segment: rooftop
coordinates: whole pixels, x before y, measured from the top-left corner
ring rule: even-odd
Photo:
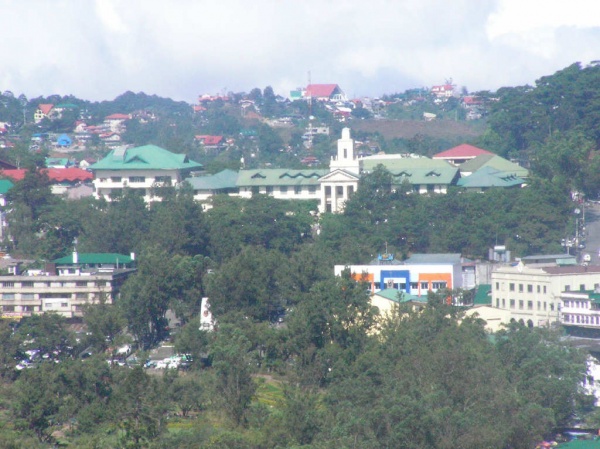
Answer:
[[[486,154],[493,155],[491,152],[474,146],[469,144],[462,144],[444,151],[434,155],[433,158],[436,159],[455,159],[474,158],[480,155]]]
[[[145,169],[162,170],[170,169],[174,170],[195,169],[203,168],[201,164],[191,160],[184,154],[173,153],[160,147],[153,145],[139,146],[141,147],[128,148],[120,147],[113,150],[104,158],[95,164],[90,166],[90,170],[141,170]]]

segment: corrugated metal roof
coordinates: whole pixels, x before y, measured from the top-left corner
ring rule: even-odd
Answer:
[[[325,169],[292,170],[286,169],[257,169],[255,170],[242,170],[238,173],[237,186],[240,187],[266,186],[278,186],[283,185],[287,186],[306,185],[318,185],[321,177],[329,173],[329,171]]]
[[[469,172],[473,173],[482,168],[488,166],[500,171],[511,173],[513,173],[517,176],[522,177],[527,177],[529,174],[528,170],[515,163],[494,154],[483,154],[461,164],[460,169],[461,172]]]
[[[121,148],[113,150],[104,158],[100,161],[90,166],[90,170],[127,170],[150,169],[154,170],[169,169],[181,170],[188,169],[199,169],[203,165],[191,160],[184,154],[173,153],[157,146],[153,145],[146,145],[127,149]]]
[[[78,253],[77,257],[78,259],[78,264],[112,264],[116,265],[117,263],[122,264],[129,264],[133,262],[131,256],[114,253]],[[73,264],[73,254],[54,260],[53,262],[57,264]]]
[[[185,181],[189,183],[195,191],[210,191],[236,188],[237,186],[238,172],[228,169],[222,171],[213,175],[202,176],[187,178]]]
[[[434,253],[430,254],[418,253],[414,253],[410,257],[403,262],[407,265],[412,264],[460,264],[462,260],[461,259],[461,253]]]

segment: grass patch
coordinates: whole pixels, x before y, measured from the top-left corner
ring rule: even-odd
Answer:
[[[281,382],[270,379],[261,378],[257,378],[258,388],[257,387],[256,398],[259,403],[267,406],[277,408],[282,403],[284,398],[283,391],[283,387]]]

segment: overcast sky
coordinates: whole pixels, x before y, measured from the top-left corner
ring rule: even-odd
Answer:
[[[287,96],[290,89],[308,84],[309,75],[313,83],[337,83],[350,97],[373,96],[442,83],[451,77],[456,85],[472,91],[527,84],[576,62],[587,63],[600,58],[600,2],[595,0],[453,0],[15,0],[0,0],[0,89],[31,97],[55,94],[70,95],[89,100],[110,100],[128,90],[194,102],[198,95],[249,91],[255,87],[272,86],[276,93]]]

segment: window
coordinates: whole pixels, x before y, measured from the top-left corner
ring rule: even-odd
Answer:
[[[21,296],[21,300],[33,300],[35,299],[35,295],[32,293],[22,293]]]
[[[537,293],[540,293],[541,289],[539,285],[537,285]]]
[[[510,299],[510,308],[513,309],[515,308],[515,301],[514,299]]]
[[[7,288],[14,288],[14,282],[3,282],[2,285],[2,287]]]
[[[2,295],[2,299],[5,300],[14,300],[15,298],[15,294],[13,293],[3,293]]]
[[[565,285],[564,290],[565,291],[567,292],[570,291],[570,285]]]
[[[2,311],[5,312],[14,312],[15,310],[15,306],[11,305],[6,305],[2,306]]]
[[[429,287],[428,282],[421,282],[421,289],[423,289],[427,290]]]
[[[579,289],[581,291],[585,291],[585,284],[580,284]]]
[[[496,298],[496,306],[498,309],[500,305],[500,301],[499,298]]]
[[[301,194],[302,190],[302,187],[300,186],[295,186],[294,190],[295,194]]]
[[[77,287],[87,287],[87,281],[77,281],[76,284]]]
[[[541,303],[539,300],[537,303],[537,310],[541,310]]]
[[[64,308],[68,308],[69,304],[67,303],[61,303],[61,307]]]
[[[25,305],[27,306],[22,306],[22,311],[25,312],[33,312],[34,307],[32,306],[31,306]]]
[[[546,286],[543,286],[543,293],[546,294],[547,293]]]
[[[543,308],[545,312],[547,309],[547,303],[545,302],[543,302]]]
[[[316,193],[316,186],[312,185],[308,187],[308,192],[312,194],[312,193]]]
[[[527,292],[529,293],[533,293],[533,285],[529,284],[527,286]]]
[[[267,186],[266,189],[266,193],[268,194],[272,194],[273,192],[273,186]]]
[[[30,288],[34,286],[34,283],[31,281],[23,281],[22,283],[21,281],[21,286],[26,288]]]
[[[280,186],[279,191],[280,189],[280,193],[285,194],[283,193],[287,194],[288,190],[288,187],[286,186]]]
[[[87,293],[76,293],[76,299],[87,299],[88,295]]]
[[[521,294],[524,290],[523,284],[519,284],[519,291]]]
[[[354,186],[349,186],[348,189],[348,196],[351,196],[354,192]]]
[[[524,305],[524,301],[523,300],[519,300],[519,310],[523,310]]]
[[[515,290],[515,285],[514,283],[510,283],[509,286],[509,291],[514,292]]]
[[[433,282],[432,288],[435,290],[445,288],[446,286],[446,282]]]
[[[112,178],[111,176],[111,181],[115,183],[119,183],[122,182],[122,177],[118,176],[113,176]]]
[[[505,308],[506,306],[506,302],[504,298],[502,298],[502,307]]]
[[[533,310],[533,301],[528,301],[527,304],[527,309],[529,310]]]
[[[500,286],[499,288],[499,282],[496,282],[495,285],[496,290],[499,290]]]
[[[343,196],[343,186],[337,186],[336,189],[336,195],[340,197]]]
[[[129,182],[132,183],[144,183],[145,181],[145,177],[143,176],[130,176],[129,178]]]
[[[418,282],[411,282],[410,284],[410,288],[415,290],[418,289]]]
[[[172,184],[171,183],[171,176],[156,176],[155,178],[155,182],[158,183]]]

